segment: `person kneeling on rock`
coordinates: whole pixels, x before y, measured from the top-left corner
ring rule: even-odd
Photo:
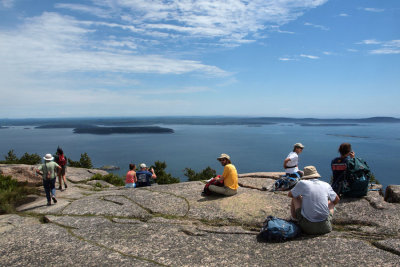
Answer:
[[[324,234],[332,231],[332,226],[331,221],[333,217],[334,207],[338,203],[340,199],[329,184],[323,181],[318,180],[320,176],[314,166],[306,166],[304,169],[304,175],[302,178],[291,191],[289,191],[288,196],[292,198],[291,205],[291,215],[293,220],[298,221],[300,227],[303,232],[307,234]]]
[[[224,169],[223,173],[221,176],[214,178],[217,182],[223,182],[223,186],[211,185],[207,188],[212,192],[228,196],[231,196],[237,194],[237,190],[239,186],[238,183],[238,178],[237,171],[234,165],[231,163],[230,156],[226,154],[220,154],[222,155],[216,159],[222,164],[220,165],[224,166]]]

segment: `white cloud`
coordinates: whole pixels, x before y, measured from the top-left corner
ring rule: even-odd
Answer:
[[[61,3],[57,3],[56,5],[55,3],[55,8],[64,9],[68,9],[72,11],[76,11],[84,13],[92,14],[93,15],[102,18],[110,18],[111,16],[109,12],[108,11],[101,8],[86,5],[78,4],[71,4]]]
[[[326,31],[330,30],[329,29],[329,28],[322,25],[313,24],[308,22],[304,23],[305,26],[309,26],[320,29]]]
[[[374,39],[370,39],[368,40],[364,40],[359,43],[359,44],[374,45],[382,43]]]
[[[319,59],[319,57],[317,56],[309,55],[305,54],[301,54],[300,57],[311,59]]]
[[[1,2],[0,2],[2,6],[2,7],[7,8],[11,8],[13,7],[15,2],[17,1],[15,0],[1,0]]]
[[[81,27],[80,23],[71,17],[61,16],[55,13],[45,13],[41,16],[29,19],[17,32],[6,32],[0,33],[0,61],[9,69],[21,72],[57,72],[80,71],[89,71],[133,73],[142,73],[179,74],[191,72],[198,72],[215,76],[226,75],[226,72],[214,66],[205,65],[198,61],[168,58],[161,55],[135,55],[129,50],[121,50],[109,51],[108,47],[132,49],[136,49],[136,44],[130,40],[117,40],[113,38],[99,42],[88,41],[93,30]]]
[[[343,17],[347,17],[350,16],[346,13],[341,13],[337,16]]]
[[[373,12],[377,13],[385,11],[384,9],[376,8],[362,8],[362,10],[369,12]]]
[[[358,43],[359,44],[373,46],[380,46],[377,48],[369,51],[370,54],[374,54],[376,55],[383,54],[381,55],[394,54],[400,54],[400,40],[383,41],[379,41],[374,39],[369,39],[371,40],[364,40]]]

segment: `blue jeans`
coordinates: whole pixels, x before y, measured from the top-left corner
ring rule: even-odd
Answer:
[[[55,185],[56,178],[52,178],[54,179],[43,179],[43,184],[46,195],[46,197],[48,202],[51,202],[51,196],[52,195],[53,196],[55,197],[56,196],[56,192]],[[50,196],[50,191],[51,193],[52,194]]]

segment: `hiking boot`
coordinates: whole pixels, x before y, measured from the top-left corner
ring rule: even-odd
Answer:
[[[57,198],[56,200],[55,196],[53,196],[52,199],[54,203],[57,203]]]
[[[58,190],[62,191],[62,186],[60,185],[58,189]]]
[[[51,206],[51,202],[47,202],[47,206]]]
[[[68,184],[64,183],[65,187],[65,189],[67,189],[67,185]]]

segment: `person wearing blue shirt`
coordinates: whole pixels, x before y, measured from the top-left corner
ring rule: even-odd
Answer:
[[[153,168],[149,169],[151,170],[149,172],[145,163],[141,163],[143,164],[140,164],[140,170],[136,172],[137,182],[136,187],[152,186],[151,185],[151,180],[149,179],[156,179],[157,177],[155,173]]]

